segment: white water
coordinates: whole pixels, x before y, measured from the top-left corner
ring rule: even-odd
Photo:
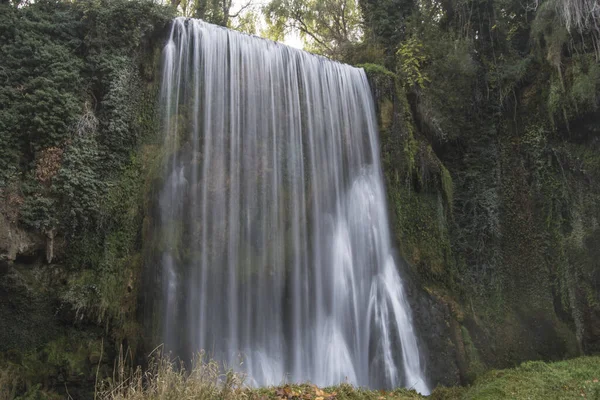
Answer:
[[[167,347],[188,358],[201,349],[230,367],[244,369],[256,385],[280,384],[285,381],[309,381],[321,386],[344,382],[371,387],[412,387],[424,394],[430,393],[421,369],[416,337],[412,327],[410,310],[392,253],[380,161],[374,105],[364,71],[268,41],[226,30],[197,20],[177,18],[165,49],[161,98],[166,147],[171,156],[160,199],[164,338]]]

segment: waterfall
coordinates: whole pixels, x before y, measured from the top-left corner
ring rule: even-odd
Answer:
[[[375,388],[412,387],[425,394],[429,392],[420,364],[417,342],[403,285],[393,256],[379,154],[376,118],[369,85],[364,71],[276,43],[227,30],[199,20],[176,18],[164,53],[161,105],[167,163],[163,188],[159,198],[162,287],[163,339],[167,348],[189,359],[200,350],[229,367],[244,370],[255,385],[277,385],[285,381],[310,382],[323,386],[346,382]]]

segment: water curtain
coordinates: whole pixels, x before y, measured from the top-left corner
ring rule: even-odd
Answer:
[[[270,41],[231,31],[199,20],[177,18],[164,51],[161,104],[168,164],[160,200],[163,336],[166,346],[186,358],[200,350],[230,367],[243,369],[256,385],[271,385],[289,381],[329,385],[345,382],[368,387],[413,387],[422,393],[429,393],[422,369],[409,306],[393,254],[379,154],[377,124],[371,92],[364,71]]]

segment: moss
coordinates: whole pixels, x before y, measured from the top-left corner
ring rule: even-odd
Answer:
[[[450,173],[446,167],[442,163],[441,168],[441,178],[442,188],[446,201],[448,205],[448,209],[451,211],[453,206],[454,198],[454,187],[452,178]]]
[[[364,69],[367,76],[372,77],[378,76],[382,77],[386,77],[392,80],[396,78],[395,74],[382,65],[369,63],[360,64],[356,66]]]
[[[439,160],[428,143],[418,134],[405,90],[398,82],[394,74],[377,65],[366,65],[365,70],[374,90],[379,120],[383,166],[388,196],[388,202],[392,218],[392,225],[401,254],[410,262],[425,279],[448,283],[453,280],[451,252],[447,219],[452,212],[453,194],[453,183],[449,172]]]
[[[526,362],[519,367],[511,370],[499,371],[491,371],[476,381],[463,398],[468,399],[508,399],[521,398],[536,399],[559,398],[563,399],[572,398],[597,398],[600,394],[600,384],[598,380],[600,373],[600,360],[596,357],[586,357],[549,364],[537,361]]]
[[[0,358],[0,375],[11,373],[10,386],[13,393],[23,393],[23,399],[34,395],[40,398],[62,398],[59,394],[51,390],[59,385],[63,388],[70,387],[74,395],[85,397],[93,393],[94,369],[100,362],[106,362],[107,358],[101,359],[93,355],[102,352],[102,342],[97,335],[70,329],[62,335],[36,350],[20,353],[13,351],[4,359]],[[87,382],[89,386],[81,388],[81,382]]]
[[[372,90],[375,95],[376,99],[381,100],[385,98],[392,100],[394,96],[395,84],[397,80],[397,76],[383,66],[376,64],[361,64],[356,67],[362,68],[367,76]],[[379,104],[375,105],[379,107]]]
[[[393,229],[401,253],[413,267],[420,282],[445,305],[456,304],[461,313],[451,312],[453,319],[464,321],[466,330],[459,334],[467,352],[471,353],[477,373],[466,372],[471,378],[490,366],[508,367],[527,359],[553,359],[581,354],[581,348],[597,348],[600,341],[590,338],[599,325],[597,290],[588,282],[598,282],[597,264],[590,246],[597,234],[600,169],[596,136],[599,130],[596,122],[598,83],[592,54],[575,55],[562,62],[562,72],[531,55],[527,57],[505,54],[494,64],[483,55],[483,68],[472,61],[471,44],[460,41],[453,46],[440,46],[441,40],[430,47],[432,62],[426,68],[433,84],[409,93],[379,68],[365,69],[373,86],[380,123],[382,159]],[[487,92],[477,92],[477,74],[491,74],[485,84]],[[555,30],[557,42],[564,43],[564,30]],[[547,111],[555,121],[548,121]]]
[[[472,383],[475,379],[475,378],[485,372],[487,369],[485,365],[481,360],[478,351],[473,342],[470,335],[468,330],[463,326],[461,326],[461,333],[466,355],[467,367],[466,376],[467,374],[467,379]]]
[[[413,265],[417,268],[422,275],[430,279],[445,281],[451,278],[448,273],[447,268],[450,261],[450,244],[444,216],[440,211],[441,206],[437,195],[428,193],[418,194],[403,186],[391,188],[388,184],[388,195],[394,215],[394,229],[402,255]]]
[[[389,132],[392,126],[394,115],[393,116],[394,111],[394,107],[393,102],[388,98],[386,98],[381,101],[379,105],[380,109],[379,116],[380,114],[380,130],[383,132]]]
[[[594,59],[592,55],[585,55],[575,61],[572,70],[573,77],[572,78],[571,95],[579,112],[595,111],[598,107],[597,93],[600,86],[600,67]]]

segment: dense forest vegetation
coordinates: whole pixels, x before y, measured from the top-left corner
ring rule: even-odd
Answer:
[[[143,243],[149,238],[163,158],[156,105],[160,75],[160,53],[172,17],[181,14],[277,39],[298,31],[306,49],[366,69],[378,110],[384,171],[396,245],[405,261],[414,316],[426,355],[426,370],[433,384],[467,384],[491,368],[507,368],[526,360],[556,360],[600,352],[600,8],[595,0],[358,0],[283,0],[235,5],[229,0],[174,0],[169,4],[119,0],[46,0],[27,2],[1,0],[0,5],[0,324],[0,398],[63,398],[67,392],[74,398],[90,398],[97,380],[109,376],[121,350],[134,363],[142,362],[153,347],[154,328],[145,323],[145,284]]]

